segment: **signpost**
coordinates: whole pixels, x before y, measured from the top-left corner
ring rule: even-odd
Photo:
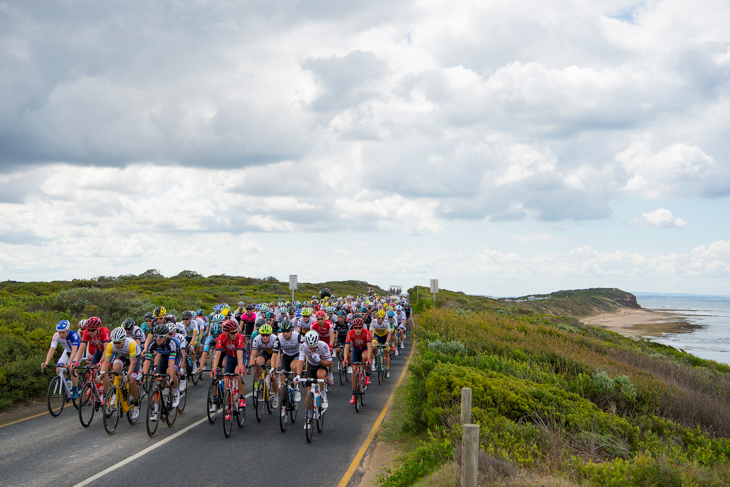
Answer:
[[[294,292],[297,288],[297,275],[289,275],[289,289],[292,290],[292,302],[294,302]]]
[[[438,292],[438,279],[431,279],[430,282],[430,291],[433,295],[433,300],[435,304],[436,293]]]

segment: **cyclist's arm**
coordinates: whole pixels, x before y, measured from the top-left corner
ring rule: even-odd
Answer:
[[[45,369],[47,364],[49,363],[54,354],[56,350],[56,346],[52,345],[54,344],[52,343],[47,354],[46,360],[41,364],[41,367]]]
[[[74,364],[79,364],[84,357],[84,353],[85,353],[87,347],[87,343],[82,341],[76,354],[76,356],[73,360]]]

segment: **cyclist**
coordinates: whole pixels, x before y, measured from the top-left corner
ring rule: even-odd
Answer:
[[[382,310],[379,310],[375,321],[370,324],[370,331],[373,337],[373,346],[382,345],[387,345],[385,356],[386,370],[386,377],[389,377],[390,359],[389,347],[391,342],[392,330],[389,322],[384,319],[386,313]],[[375,364],[373,360],[373,363],[371,371],[375,371]]]
[[[298,331],[302,334],[306,334],[310,330],[311,326],[314,322],[312,319],[313,310],[309,307],[304,307],[301,312],[301,318],[297,322]]]
[[[254,306],[250,304],[245,306],[246,312],[239,315],[239,320],[241,324],[241,330],[245,337],[250,338],[254,330],[256,319],[256,314],[254,311]]]
[[[172,407],[176,407],[179,403],[178,377],[177,374],[181,358],[178,342],[173,337],[169,336],[170,329],[165,323],[158,323],[153,330],[153,341],[147,349],[143,371],[144,375],[148,373],[152,362],[153,353],[157,352],[154,361],[154,365],[158,374],[168,374],[172,383],[173,391],[173,402]],[[158,419],[156,410],[150,420],[156,421]]]
[[[398,325],[397,331],[399,338],[400,348],[403,349],[404,345],[406,326],[407,318],[406,314],[401,305],[396,305],[395,315]]]
[[[91,365],[96,365],[102,358],[105,349],[110,340],[109,330],[102,326],[101,320],[97,317],[92,317],[87,320],[86,329],[81,338],[80,345],[73,363],[73,367],[77,367],[81,360],[85,358],[85,353],[88,345],[89,356],[92,355]]]
[[[362,318],[358,317],[353,320],[352,328],[347,335],[344,354],[345,358],[344,364],[346,367],[348,362],[366,362],[366,370],[365,385],[370,385],[370,377],[369,377],[372,353],[372,346],[370,334],[367,329],[364,329],[364,323]],[[352,375],[352,379],[353,391],[350,404],[355,404],[355,371],[353,368]]]
[[[316,331],[310,330],[304,337],[304,343],[300,346],[299,359],[297,366],[297,375],[294,380],[294,384],[298,384],[304,367],[305,359],[307,364],[307,378],[316,379],[325,379],[328,368],[332,366],[332,359],[329,346],[319,341],[319,336]],[[327,410],[328,406],[326,387],[320,389],[322,400],[322,408]],[[307,386],[307,393],[310,392],[311,386]],[[305,428],[307,427],[305,422]]]
[[[280,325],[281,331],[275,339],[273,354],[271,362],[272,370],[278,370],[281,372],[289,372],[297,370],[299,353],[301,345],[304,341],[302,335],[293,330],[293,326],[288,318],[284,318]],[[295,392],[295,401],[299,403],[301,396],[298,388]],[[283,388],[284,380],[283,375],[279,375],[280,389]],[[278,407],[279,395],[278,393],[274,403],[274,408]]]
[[[77,332],[71,330],[71,326],[69,320],[60,320],[56,326],[56,332],[53,336],[46,359],[41,365],[42,369],[46,369],[47,365],[52,358],[58,345],[61,344],[64,350],[61,356],[57,361],[58,366],[55,373],[59,373],[61,367],[65,367],[69,372],[73,386],[71,399],[78,398],[78,377],[72,368],[70,359],[75,356],[80,344],[80,338]]]
[[[185,331],[186,339],[188,343],[188,353],[189,353],[193,363],[192,375],[197,373],[197,358],[195,348],[197,344],[200,333],[197,320],[192,311],[187,311],[187,310],[182,313],[182,325]]]
[[[346,320],[347,311],[342,310],[337,311],[337,319],[334,324],[334,328],[336,335],[336,339],[334,347],[338,355],[343,348],[345,344],[346,338],[349,331],[349,325]]]
[[[335,334],[334,327],[331,321],[327,320],[325,311],[320,310],[315,313],[316,321],[311,327],[311,330],[317,331],[320,342],[326,343],[330,349],[330,353],[332,352],[335,342]],[[334,383],[334,379],[330,369],[327,377],[328,379],[328,385],[332,386]]]
[[[140,327],[145,335],[148,335],[152,333],[152,328],[154,328],[155,323],[155,315],[151,312],[149,312],[144,315],[144,319],[143,323],[141,323]]]
[[[167,311],[164,306],[159,306],[151,313],[147,313],[145,316],[145,320],[148,321],[148,315],[152,314],[154,319],[153,323],[147,323],[151,331],[147,335],[144,347],[145,352],[153,341],[153,335],[152,330],[159,324],[167,324],[166,317]]]
[[[257,336],[253,341],[250,363],[255,364],[254,381],[254,391],[258,386],[258,380],[261,374],[261,366],[267,364],[271,364],[271,360],[273,355],[276,339],[271,337],[273,330],[269,322],[274,320],[272,311],[267,314],[267,322],[259,327]],[[266,379],[268,383],[276,370],[272,365],[269,375]],[[275,380],[272,386],[273,390],[278,396],[278,384]]]
[[[237,372],[238,389],[239,393],[239,408],[245,408],[246,404],[244,394],[244,386],[243,371],[245,367],[244,362],[244,354],[245,348],[243,336],[238,333],[238,325],[232,320],[227,320],[222,323],[223,332],[219,336],[216,342],[216,350],[213,362],[213,369],[217,369],[217,367],[224,352],[226,357],[225,373],[232,373]],[[212,369],[211,374],[211,378],[215,377]],[[213,406],[210,412],[215,412]]]
[[[127,336],[135,340],[137,344],[138,350],[141,350],[142,345],[146,340],[145,334],[140,327],[136,326],[135,322],[132,318],[128,318],[123,321],[122,327],[125,331]]]
[[[395,317],[395,311],[389,309],[386,314],[386,320],[389,324],[392,330],[397,330],[398,327],[397,320]],[[393,333],[392,338],[392,343],[395,349],[395,355],[397,356],[399,355],[398,346],[398,335]]]
[[[125,365],[128,367],[128,375],[130,386],[130,391],[133,397],[132,406],[138,406],[139,393],[137,382],[138,373],[140,368],[140,350],[135,339],[128,337],[123,327],[118,327],[111,331],[111,342],[106,346],[105,354],[100,373],[103,379],[104,387],[104,391],[109,391],[111,384],[107,372],[110,366],[113,366],[113,371],[119,373]]]
[[[216,340],[222,331],[222,323],[225,321],[223,315],[219,314],[215,314],[212,319],[212,323],[208,328],[208,333],[205,339],[204,346],[200,361],[200,366],[204,368],[207,361],[208,354],[211,348],[215,349]],[[215,368],[215,365],[211,368]]]

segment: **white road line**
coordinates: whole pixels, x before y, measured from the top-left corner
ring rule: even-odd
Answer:
[[[75,485],[74,487],[81,487],[89,484],[111,472],[118,469],[143,456],[157,448],[169,442],[185,433],[203,422],[208,420],[207,415],[200,420],[190,425],[169,437],[157,443],[152,445],[132,456],[114,465]],[[245,397],[250,397],[253,393],[248,393]]]

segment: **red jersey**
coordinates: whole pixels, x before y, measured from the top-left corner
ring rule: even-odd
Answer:
[[[245,348],[244,338],[242,334],[237,334],[235,339],[231,341],[226,333],[221,333],[216,341],[216,350],[220,350],[225,351],[226,354],[232,357],[236,357],[237,350],[244,350]]]
[[[362,333],[358,337],[356,334],[354,329],[349,331],[347,335],[346,342],[350,344],[357,349],[363,349],[367,348],[367,343],[371,341],[371,337],[369,331],[363,327]]]
[[[330,332],[333,328],[332,322],[326,319],[321,327],[319,321],[312,325],[310,329],[318,332],[320,341],[330,344]]]
[[[85,330],[80,343],[88,343],[88,354],[94,354],[98,350],[104,352],[105,350],[103,343],[110,341],[110,334],[109,330],[105,327],[99,327],[97,335],[95,337],[91,337],[89,329]]]

